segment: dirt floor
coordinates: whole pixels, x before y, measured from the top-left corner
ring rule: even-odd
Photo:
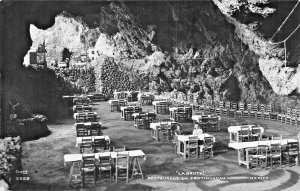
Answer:
[[[280,190],[295,191],[300,190],[300,166],[295,166],[291,167],[285,166],[281,169],[256,170],[254,169],[248,170],[243,166],[238,166],[237,151],[228,148],[229,136],[227,129],[229,125],[246,123],[251,124],[259,124],[263,126],[266,134],[283,135],[283,138],[297,138],[299,128],[271,121],[258,120],[240,119],[222,117],[221,128],[221,132],[209,133],[215,136],[216,140],[215,147],[215,158],[207,160],[184,160],[182,156],[174,154],[171,143],[163,143],[152,140],[150,136],[150,130],[135,129],[133,125],[133,121],[125,121],[121,120],[121,114],[117,112],[109,112],[109,106],[107,102],[94,103],[94,109],[100,116],[104,134],[110,136],[112,146],[126,146],[127,150],[139,149],[143,150],[146,155],[146,160],[140,160],[145,178],[132,180],[128,184],[122,183],[99,183],[95,186],[90,186],[87,188],[70,188],[68,184],[68,180],[70,165],[64,166],[63,159],[64,154],[79,153],[79,148],[75,146],[75,131],[74,122],[71,111],[68,118],[57,120],[56,123],[47,125],[52,133],[48,136],[37,140],[29,141],[23,143],[23,155],[22,162],[23,170],[27,170],[30,180],[20,182],[15,186],[16,190],[91,190],[107,191],[122,190],[140,191],[147,190],[198,191],[202,190],[217,191],[248,190]],[[202,173],[207,177],[220,177],[220,179],[198,180],[178,180],[174,181],[170,180],[154,180],[150,177],[190,177],[181,175],[184,172],[198,172]],[[192,134],[193,125],[190,121],[189,123],[182,123],[184,134]],[[144,106],[142,111],[153,111],[153,106]],[[168,118],[168,115],[159,115],[158,118]],[[251,179],[248,177],[259,177],[262,176],[265,180],[255,178]]]

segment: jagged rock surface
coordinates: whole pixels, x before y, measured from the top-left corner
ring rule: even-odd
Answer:
[[[263,25],[268,25],[275,22],[278,26],[285,17],[281,16],[283,18],[278,18],[280,14],[277,12],[285,8],[286,14],[281,14],[284,15],[288,14],[295,2],[291,3],[291,1],[270,5],[270,1],[225,1],[213,0],[213,1],[227,18],[228,21],[235,26],[235,32],[242,41],[249,46],[249,49],[259,56],[258,63],[259,61],[259,67],[262,73],[269,82],[275,93],[282,95],[288,95],[295,92],[299,94],[300,86],[299,74],[300,66],[299,51],[297,41],[299,42],[299,31],[291,37],[287,43],[287,48],[292,47],[288,50],[288,54],[285,58],[283,43],[273,45],[266,37],[267,31],[263,30]],[[246,11],[243,7],[251,8],[252,12],[258,15],[262,15],[264,18],[271,17],[270,19],[263,19],[255,17]],[[242,13],[246,17],[252,17],[252,21],[250,24],[241,18]],[[288,22],[286,25],[291,25],[296,27],[297,25]],[[276,31],[276,28],[270,26],[270,30]],[[252,23],[256,23],[256,26],[253,30]],[[295,15],[299,15],[299,11],[296,9]],[[288,34],[279,39],[285,39],[289,34]],[[291,30],[286,30],[289,32],[281,32],[282,33],[291,33]],[[286,65],[285,60],[288,61],[286,69],[285,65]],[[290,20],[294,19],[292,15]],[[278,15],[271,16],[276,13]],[[260,5],[265,8],[262,9]],[[296,20],[299,20],[299,16]],[[269,21],[269,24],[265,23]],[[277,8],[270,7],[272,6]]]
[[[154,4],[144,2],[140,3],[122,4],[112,3],[102,7],[100,13],[92,13],[76,19],[72,18],[59,18],[68,23],[80,23],[71,26],[72,38],[77,39],[73,44],[77,49],[96,46],[100,50],[102,58],[111,57],[107,59],[98,59],[94,61],[96,72],[96,89],[100,91],[100,87],[109,94],[115,89],[121,90],[126,88],[137,89],[145,87],[145,83],[130,81],[144,75],[150,75],[145,82],[156,81],[156,89],[170,91],[175,88],[185,93],[201,91],[206,99],[240,101],[265,101],[276,98],[275,93],[285,95],[296,92],[299,87],[297,73],[299,68],[282,68],[284,52],[282,46],[274,46],[267,43],[263,34],[256,31],[264,26],[259,22],[275,13],[277,9],[267,6],[269,1],[223,1],[213,0],[213,2],[180,2],[179,6],[171,2],[161,2]],[[77,41],[79,36],[83,39],[87,38],[91,40]],[[46,35],[48,30],[37,33]],[[83,33],[76,32],[76,26]],[[253,18],[247,15],[243,11],[250,13]],[[97,23],[89,26],[84,23]],[[54,56],[60,52],[58,47]],[[61,46],[69,46],[61,43]],[[294,59],[296,64],[298,59]],[[111,79],[116,76],[116,80]]]

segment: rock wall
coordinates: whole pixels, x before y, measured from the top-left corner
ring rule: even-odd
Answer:
[[[81,88],[86,87],[88,92],[95,92],[95,75],[94,68],[92,67],[87,68],[89,69],[82,69],[70,68],[66,68],[62,69],[58,68],[55,69],[56,74],[58,74],[65,78],[67,80],[74,83],[79,87]]]
[[[287,23],[282,28],[276,38],[270,41],[269,39],[277,30],[274,26],[279,27],[279,26],[291,11],[296,2],[292,1],[272,3],[272,4],[268,1],[225,1],[213,0],[213,1],[227,18],[228,22],[235,26],[235,32],[240,39],[246,44],[248,45],[249,49],[259,56],[259,67],[262,73],[270,84],[274,92],[281,95],[288,95],[297,92],[299,95],[300,83],[299,75],[300,67],[300,60],[298,56],[300,53],[296,42],[299,42],[299,29],[287,42],[287,54],[285,58],[284,52],[285,52],[283,43],[273,44],[274,42],[279,42],[284,39],[297,27],[297,23],[299,23],[299,9],[295,9],[294,14],[291,15]],[[265,30],[269,25],[269,31]],[[284,8],[285,13],[282,13]],[[259,17],[260,14],[263,18]]]
[[[106,57],[102,57],[104,58],[98,60],[98,62],[95,66],[96,85],[96,89],[105,94],[109,96],[113,95],[114,90],[119,91],[128,91],[126,90],[132,91],[130,90],[138,91],[139,89],[143,90],[147,90],[149,87],[149,79],[147,76],[143,75],[135,74],[131,72],[127,72],[123,70],[121,70],[119,66],[113,61],[113,58]]]
[[[19,77],[14,79],[10,81],[11,87],[6,87],[5,96],[7,102],[13,100],[21,104],[25,104],[29,105],[32,113],[36,113],[45,115],[51,120],[59,117],[68,115],[68,109],[65,102],[62,98],[63,95],[68,95],[82,92],[82,89],[75,84],[69,81],[61,76],[57,76],[53,70],[47,69],[33,69],[35,68],[25,68],[20,71],[16,71],[15,75]],[[10,109],[6,109],[5,115],[8,119],[9,110]]]

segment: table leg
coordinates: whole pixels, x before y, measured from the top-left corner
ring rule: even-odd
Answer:
[[[241,153],[240,149],[237,150],[238,154],[238,162],[240,166],[241,164]]]
[[[247,170],[249,170],[249,150],[247,149],[245,149],[246,153],[246,160]]]
[[[186,141],[184,141],[184,147],[183,150],[184,148],[183,154],[184,152],[184,159],[186,159]]]
[[[74,169],[75,164],[74,163],[76,162],[72,162],[72,164],[70,170],[69,177],[69,182],[68,180],[69,184],[70,186],[71,184],[71,180]]]
[[[133,160],[133,164],[131,170],[132,168],[132,174],[131,178],[133,178],[134,175],[141,175],[143,180],[144,178],[143,173],[139,162],[138,158],[134,157]]]
[[[230,133],[230,143],[233,142],[232,137],[232,133],[230,131],[229,135]]]

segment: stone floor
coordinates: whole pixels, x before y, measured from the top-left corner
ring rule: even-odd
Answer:
[[[37,140],[29,141],[23,143],[23,156],[22,161],[23,169],[28,171],[30,180],[21,182],[15,186],[16,190],[97,190],[105,191],[122,190],[134,190],[138,191],[147,190],[176,190],[181,191],[186,190],[190,191],[205,190],[217,191],[246,190],[278,190],[295,191],[300,190],[300,167],[298,166],[264,170],[248,170],[243,166],[239,166],[237,160],[237,151],[228,148],[229,136],[227,129],[228,125],[240,123],[259,124],[265,128],[265,133],[277,135],[280,134],[285,138],[297,138],[299,128],[270,121],[228,118],[222,117],[221,132],[211,133],[216,137],[215,150],[215,158],[208,160],[184,160],[182,156],[174,155],[171,143],[163,143],[153,141],[150,136],[150,130],[135,129],[133,125],[133,121],[125,121],[121,120],[121,114],[116,112],[109,112],[108,106],[107,102],[94,103],[94,109],[100,116],[104,134],[111,138],[111,144],[117,146],[126,146],[127,150],[138,149],[142,149],[146,155],[146,160],[141,160],[141,164],[146,179],[136,179],[131,181],[127,184],[121,183],[108,184],[98,183],[96,186],[92,185],[87,188],[70,188],[68,184],[68,178],[70,165],[64,166],[63,161],[64,154],[75,153],[79,153],[79,148],[75,147],[75,133],[74,122],[71,111],[68,118],[57,120],[57,122],[48,125],[49,129],[52,133],[48,136]],[[168,181],[152,180],[151,177],[158,176],[162,176],[189,177],[177,174],[184,172],[203,172],[206,176],[217,177],[226,177],[226,179],[194,180],[186,180]],[[192,132],[193,127],[192,123],[182,123],[183,131],[187,134]],[[142,111],[151,111],[153,106],[144,106]],[[261,176],[268,179],[249,179],[249,177],[257,177]],[[169,118],[168,114],[157,118]]]

